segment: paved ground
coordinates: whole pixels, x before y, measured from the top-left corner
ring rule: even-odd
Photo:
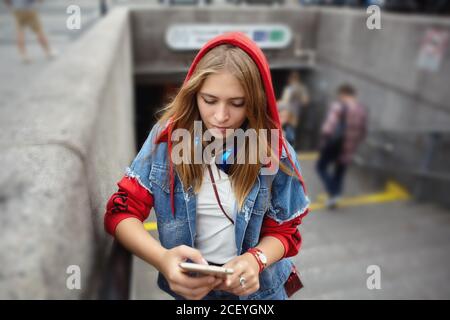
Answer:
[[[448,265],[450,261],[450,212],[428,204],[418,204],[411,200],[405,201],[401,200],[373,205],[362,204],[335,211],[320,210],[313,212],[306,218],[300,229],[303,237],[303,245],[300,253],[294,260],[300,271],[305,287],[291,298],[294,299],[450,299],[450,293],[450,269]],[[156,287],[156,270],[136,257],[134,264],[132,299],[166,299],[171,298]],[[380,187],[375,183],[369,180],[359,171],[352,169],[347,182],[347,192],[349,197],[378,192]],[[313,161],[303,161],[302,166],[313,202],[322,191],[315,174]],[[381,290],[368,290],[366,282],[369,275],[366,271],[369,265],[378,265],[381,271]]]
[[[28,53],[33,62],[29,64],[23,64],[19,58],[15,42],[15,22],[12,16],[5,6],[2,0],[0,3],[0,68],[1,72],[0,85],[0,107],[15,100],[27,87],[31,85],[38,74],[54,61],[47,60],[32,31],[27,29],[26,36]],[[42,24],[48,36],[51,46],[60,55],[55,59],[60,59],[63,55],[69,44],[74,41],[90,28],[99,18],[99,9],[96,1],[82,0],[46,0],[38,7]],[[67,7],[75,3],[81,7],[81,30],[69,30],[66,26],[66,21],[69,16],[66,12]]]

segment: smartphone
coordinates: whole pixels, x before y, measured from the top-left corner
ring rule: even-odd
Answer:
[[[199,273],[203,275],[230,275],[234,273],[234,270],[230,268],[227,268],[216,266],[191,263],[184,262],[179,264],[179,265],[183,270],[191,272]]]

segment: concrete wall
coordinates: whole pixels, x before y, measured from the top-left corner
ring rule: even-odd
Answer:
[[[291,66],[301,67],[299,60],[295,58],[294,51],[297,44],[296,36],[302,31],[301,44],[303,48],[315,47],[317,14],[317,9],[302,9],[287,7],[276,8],[254,7],[207,7],[203,8],[187,7],[175,7],[171,8],[159,7],[136,7],[132,12],[132,20],[134,51],[135,73],[139,76],[150,74],[157,76],[169,73],[179,73],[183,80],[185,74],[195,55],[195,51],[181,52],[172,51],[165,43],[165,34],[168,27],[173,24],[194,23],[213,23],[220,24],[237,23],[241,24],[264,23],[280,23],[288,25],[292,29],[294,41],[285,50],[270,50],[264,51],[272,68],[293,67]]]
[[[70,299],[94,297],[111,241],[103,230],[103,216],[106,199],[115,189],[114,182],[118,180],[135,153],[133,122],[132,59],[128,13],[127,9],[116,9],[75,43],[37,79],[31,89],[27,89],[18,102],[1,107],[0,125],[2,129],[0,163],[3,169],[0,173],[0,232],[2,239],[0,246],[0,299]],[[70,264],[81,267],[81,290],[70,290],[66,288],[67,268]]]
[[[448,88],[450,77],[450,49],[446,51],[440,68],[437,72],[423,71],[416,66],[422,40],[427,29],[433,27],[450,32],[450,21],[445,18],[391,14],[382,12],[381,18],[382,30],[369,30],[366,26],[367,15],[363,11],[328,9],[320,10],[317,51],[320,68],[318,78],[322,81],[327,93],[333,90],[339,84],[346,81],[354,83],[360,92],[361,99],[370,107],[372,130],[406,131],[425,132],[432,130],[445,131],[450,130],[450,92]]]

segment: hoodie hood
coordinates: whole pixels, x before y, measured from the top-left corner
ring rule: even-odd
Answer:
[[[195,57],[184,81],[184,85],[190,79],[196,68],[199,62],[205,55],[208,51],[217,46],[224,44],[230,44],[240,48],[254,61],[260,73],[266,95],[267,105],[267,113],[276,125],[279,143],[273,149],[280,160],[283,147],[294,170],[302,185],[305,192],[306,192],[302,176],[296,167],[288,149],[284,138],[283,137],[276,101],[275,94],[273,88],[270,70],[268,62],[262,51],[254,41],[241,32],[229,32],[216,37],[208,41],[200,50]],[[165,140],[168,144],[169,159],[171,154],[172,146],[171,135],[173,126],[169,119],[166,127],[161,133],[157,139],[156,144]],[[169,160],[170,192],[172,212],[175,216],[174,197],[174,176],[173,163]]]

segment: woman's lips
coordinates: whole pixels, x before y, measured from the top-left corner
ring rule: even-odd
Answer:
[[[226,129],[232,129],[229,127],[222,127],[214,126],[213,128],[221,132],[222,133],[226,133]]]

